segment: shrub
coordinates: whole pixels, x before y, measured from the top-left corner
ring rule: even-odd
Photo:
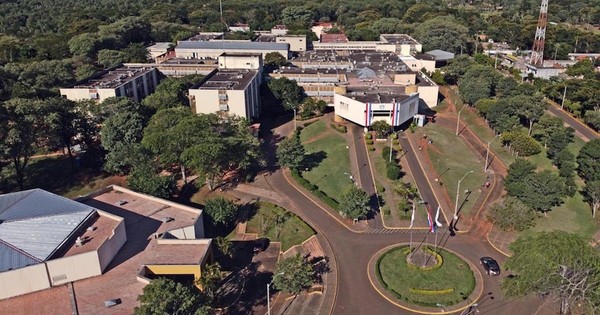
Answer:
[[[387,146],[382,149],[382,158],[386,161],[390,160],[389,159],[390,153],[391,148]],[[396,154],[396,150],[393,150],[392,152],[393,158]]]
[[[377,186],[377,191],[380,195],[381,194],[385,192],[385,187],[380,185],[381,186]]]
[[[440,295],[452,293],[456,290],[454,288],[450,288],[439,290],[418,289],[417,289],[411,288],[409,290],[410,292],[415,294],[430,295]]]
[[[307,127],[317,121],[309,121],[311,122],[306,122],[302,125],[305,127]]]
[[[338,125],[331,123],[330,126],[333,129],[341,133],[347,133],[347,127],[343,125]]]
[[[366,139],[365,141],[367,145],[373,145],[373,143],[374,143],[372,139]]]
[[[393,163],[389,163],[387,167],[387,169],[386,174],[389,179],[393,180],[397,180],[401,178],[403,174],[402,173],[401,167],[397,164]]]
[[[293,178],[302,186],[309,191],[318,198],[328,205],[336,210],[340,209],[339,208],[339,203],[335,200],[327,195],[323,192],[319,190],[318,186],[315,185],[303,178],[298,170],[292,170],[291,173]]]
[[[370,145],[368,147],[369,152],[370,151],[375,151],[376,150],[374,146]]]
[[[366,139],[372,139],[372,134],[370,133],[366,133],[364,137]]]

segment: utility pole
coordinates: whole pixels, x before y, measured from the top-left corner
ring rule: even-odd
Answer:
[[[498,133],[494,138],[487,143],[486,157],[484,167],[484,172],[486,172],[489,164],[489,158],[490,146],[493,141],[500,135]]]
[[[471,173],[473,173],[473,170],[466,172],[462,178],[458,181],[456,195],[455,203],[454,220],[457,220],[458,218],[458,203],[460,192],[460,185],[462,181],[465,177]]]
[[[466,105],[462,105],[464,106],[459,111],[457,116],[456,131],[455,135],[458,136],[459,134],[459,125],[461,112],[465,109]]]

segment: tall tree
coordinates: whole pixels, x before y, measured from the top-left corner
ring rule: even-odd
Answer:
[[[536,167],[533,163],[529,161],[524,159],[518,158],[513,163],[509,165],[508,173],[505,182],[505,188],[509,195],[512,196],[518,197],[523,195],[525,187],[525,181],[527,177],[534,173]]]
[[[206,133],[205,127],[208,127],[186,107],[176,107],[157,111],[156,115],[153,115],[143,133],[142,144],[153,152],[158,155],[160,163],[165,166],[173,164],[177,164],[180,168],[182,179],[187,183],[186,170],[182,154],[185,150],[196,142],[198,137]]]
[[[600,139],[596,139],[588,142],[584,144],[579,153],[577,158],[577,162],[579,166],[578,171],[579,175],[586,181],[593,181],[600,180]]]
[[[592,217],[595,218],[596,213],[599,208],[600,210],[600,180],[591,181],[586,183],[584,190],[584,196],[586,200],[590,205],[592,209]]]
[[[305,150],[300,140],[299,132],[295,132],[292,137],[286,138],[279,143],[276,153],[278,161],[281,166],[290,168],[291,169],[297,169],[301,167],[303,162],[305,158]]]
[[[549,170],[545,170],[539,173],[534,173],[525,178],[524,189],[521,196],[516,196],[529,206],[546,214],[551,208],[560,204],[565,194],[565,180]]]
[[[219,196],[206,200],[204,211],[211,219],[214,224],[218,224],[229,225],[233,223],[237,217],[238,207],[233,201],[224,198],[224,197]]]
[[[514,197],[509,196],[493,205],[490,209],[488,214],[488,218],[493,224],[506,231],[515,231],[519,232],[531,227],[534,226],[536,215],[533,210],[518,199]]]
[[[274,286],[281,291],[291,293],[295,295],[299,294],[303,290],[309,288],[313,282],[315,273],[313,268],[305,258],[299,254],[294,256],[282,259],[277,265],[273,282]]]
[[[545,100],[541,97],[536,95],[521,95],[510,98],[510,101],[516,103],[516,108],[518,108],[519,114],[527,121],[528,127],[528,135],[531,135],[534,123],[538,121],[544,113],[547,105]]]
[[[301,87],[293,80],[283,77],[276,79],[271,79],[268,84],[269,88],[275,97],[282,105],[286,110],[296,109],[303,100],[303,91]]]
[[[72,149],[77,136],[90,130],[85,130],[85,113],[80,110],[75,102],[62,98],[57,97],[44,100],[47,113],[45,116],[47,128],[48,126],[47,134],[65,149],[69,157],[72,167],[74,164],[74,159]]]
[[[142,165],[136,165],[128,179],[128,186],[135,191],[148,194],[157,197],[165,199],[169,199],[175,190],[176,184],[173,176],[160,176],[151,164],[144,164]]]
[[[199,279],[199,283],[201,286],[204,293],[210,301],[214,299],[218,288],[220,283],[223,279],[223,275],[221,267],[218,263],[213,263],[215,264],[205,265],[202,271],[201,278]]]
[[[0,136],[2,153],[3,157],[11,160],[13,164],[18,185],[20,189],[24,189],[25,171],[31,157],[35,152],[37,145],[41,144],[42,134],[46,128],[45,119],[45,108],[42,102],[24,99],[12,99],[4,104],[6,122],[5,126],[7,130],[4,136]]]
[[[135,315],[160,315],[169,314],[192,315],[208,315],[210,309],[205,304],[199,292],[193,288],[166,278],[159,278],[152,281],[144,287],[143,292],[137,299],[141,304],[133,310]]]
[[[369,211],[370,207],[369,202],[370,198],[365,191],[359,188],[353,184],[351,184],[345,188],[340,197],[340,207],[339,207],[341,214],[345,217],[353,219],[360,219],[365,217]]]
[[[270,52],[265,55],[264,64],[273,68],[278,68],[285,65],[287,62],[287,58],[281,55],[280,53],[276,52]]]
[[[549,293],[561,301],[561,314],[567,314],[576,304],[584,304],[583,313],[594,313],[600,303],[600,293],[597,289],[600,284],[600,258],[596,250],[589,246],[588,242],[577,235],[559,231],[545,232],[527,236],[522,236],[509,246],[514,254],[507,259],[505,267],[516,277],[505,278],[502,284],[503,290],[510,296],[522,296],[532,293],[545,294]]]

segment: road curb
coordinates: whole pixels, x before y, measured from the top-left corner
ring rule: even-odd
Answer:
[[[493,242],[490,241],[489,236],[489,230],[486,234],[486,239],[489,244],[497,251],[503,255],[507,257],[511,257],[513,255],[508,254],[501,250],[499,248],[495,246]]]

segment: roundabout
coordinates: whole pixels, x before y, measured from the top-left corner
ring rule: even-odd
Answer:
[[[481,273],[477,270],[476,266],[448,249],[436,249],[431,246],[409,249],[408,244],[395,244],[382,249],[371,258],[368,265],[369,280],[376,291],[392,304],[415,313],[426,314],[448,314],[463,310],[468,307],[481,296],[483,289]]]

